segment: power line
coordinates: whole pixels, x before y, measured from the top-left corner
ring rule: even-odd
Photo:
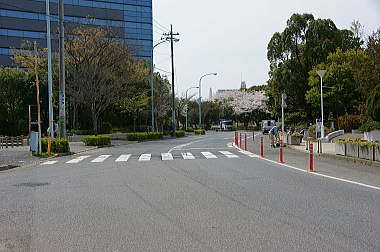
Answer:
[[[156,67],[154,68],[162,72],[166,73],[171,74],[172,72],[161,69],[161,68]]]
[[[157,20],[153,18],[153,21],[165,31],[163,32],[171,32],[169,31],[171,30],[166,27],[160,24]]]

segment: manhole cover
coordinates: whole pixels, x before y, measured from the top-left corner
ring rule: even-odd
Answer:
[[[37,183],[27,182],[29,183],[24,183],[16,184],[13,186],[22,187],[37,187],[49,185],[50,184],[45,182],[43,183],[35,182]]]
[[[7,166],[2,166],[0,167],[0,171],[3,171],[13,169],[19,167],[16,165],[5,165]]]

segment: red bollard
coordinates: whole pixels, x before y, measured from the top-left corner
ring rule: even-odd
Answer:
[[[281,136],[280,143],[280,163],[284,163],[283,158],[283,141]]]
[[[245,132],[244,145],[244,150],[247,151],[247,135]]]
[[[240,133],[240,145],[239,146],[241,150],[242,147],[242,133]]]
[[[314,168],[313,159],[313,145],[314,144],[310,143],[310,148],[309,146],[310,154],[310,163],[309,172],[315,172]]]
[[[263,137],[261,137],[260,150],[260,156],[263,157],[264,157],[263,141]]]
[[[254,143],[255,138],[254,131],[252,131],[252,153],[254,150],[254,145],[255,141]]]
[[[236,130],[235,132],[234,136],[235,134],[235,139],[234,140],[235,146],[238,146],[238,134]]]

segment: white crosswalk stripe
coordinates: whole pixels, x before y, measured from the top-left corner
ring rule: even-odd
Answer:
[[[181,153],[182,156],[184,160],[194,160],[195,158],[192,153],[188,152],[184,152],[186,153]]]
[[[216,156],[210,152],[201,152],[202,155],[207,159],[215,159],[218,157]]]
[[[112,156],[110,155],[102,155],[100,156],[90,162],[94,163],[99,163],[103,162],[108,158]]]
[[[231,153],[232,152],[226,151],[219,151],[220,153],[224,155],[228,158],[238,158],[240,157],[236,155]]]
[[[117,162],[127,162],[131,156],[131,154],[127,154],[125,155],[121,155],[114,161]]]
[[[139,161],[150,161],[151,159],[151,154],[143,154],[139,157]]]
[[[65,163],[72,164],[78,163],[80,162],[87,158],[91,157],[89,156],[80,156],[67,162]]]
[[[173,160],[173,157],[171,153],[162,153],[161,156],[163,161],[168,161]]]
[[[259,156],[251,152],[247,151],[244,151],[243,150],[239,151],[239,152],[247,156],[254,158],[259,157]]]
[[[48,161],[41,164],[42,165],[50,165],[55,164],[59,161]]]

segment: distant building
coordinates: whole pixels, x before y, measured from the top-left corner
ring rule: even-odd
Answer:
[[[64,10],[65,16],[65,26],[72,26],[78,24],[82,24],[94,26],[107,26],[118,33],[124,43],[133,49],[134,55],[136,57],[150,60],[153,43],[152,12],[152,0],[65,0]],[[46,13],[45,0],[0,0],[0,65],[12,65],[13,63],[11,59],[12,53],[11,47],[20,48],[22,41],[25,40],[35,41],[43,47],[46,47]],[[51,27],[53,52],[57,52],[58,38],[57,29],[58,31],[58,0],[50,0]]]
[[[241,81],[241,89],[247,89],[247,86],[245,81]]]
[[[213,94],[212,88],[210,88],[209,95],[209,100],[212,100]]]

